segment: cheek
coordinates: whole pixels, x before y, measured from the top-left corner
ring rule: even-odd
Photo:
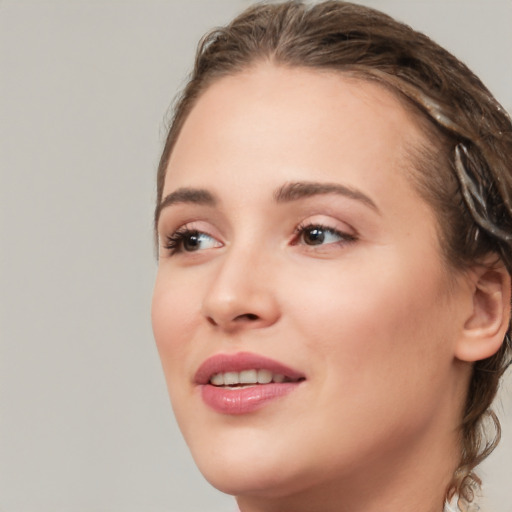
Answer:
[[[438,267],[404,268],[397,256],[390,260],[380,256],[378,265],[345,262],[344,266],[328,273],[316,272],[313,279],[301,279],[301,286],[287,293],[295,302],[295,329],[303,335],[307,348],[316,362],[327,387],[335,389],[342,395],[350,390],[353,396],[365,401],[384,394],[391,399],[426,390],[425,384],[444,368],[448,371],[452,358],[449,341],[452,327],[443,277]]]
[[[166,378],[171,391],[170,381],[182,379],[185,368],[183,364],[186,355],[189,349],[187,341],[192,339],[196,326],[199,309],[196,294],[193,293],[194,287],[183,283],[169,276],[165,270],[159,270],[154,288],[151,313],[153,332]]]

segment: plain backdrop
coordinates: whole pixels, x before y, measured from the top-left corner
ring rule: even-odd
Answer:
[[[197,39],[209,28],[225,22],[250,3],[244,0],[0,0],[0,512],[228,512],[234,510],[234,501],[207,486],[195,468],[173,420],[152,335],[149,316],[152,286],[156,267],[152,243],[152,216],[155,191],[154,178],[170,106],[191,65]],[[432,36],[471,66],[510,111],[512,104],[512,2],[508,0],[366,0],[367,4],[388,12]],[[489,512],[512,512],[512,378],[510,374],[497,406],[504,423],[503,444],[482,468]]]

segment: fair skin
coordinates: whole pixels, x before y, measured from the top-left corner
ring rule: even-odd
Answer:
[[[504,299],[502,279],[487,280],[485,270],[448,275],[441,253],[435,215],[414,189],[408,176],[412,167],[407,148],[424,142],[424,135],[414,117],[390,92],[379,86],[331,73],[281,67],[266,63],[216,81],[203,94],[185,122],[169,162],[158,226],[160,250],[152,313],[154,331],[176,417],[199,468],[216,488],[235,495],[242,512],[341,512],[441,512],[446,488],[459,461],[457,430],[470,374],[470,362],[495,348],[503,320],[495,317]],[[255,406],[237,386],[229,390],[198,380],[198,369],[213,356],[235,356],[265,357],[295,371],[292,383],[268,385],[272,396]],[[232,395],[239,407],[231,410],[225,405]],[[209,373],[228,371],[221,362]]]

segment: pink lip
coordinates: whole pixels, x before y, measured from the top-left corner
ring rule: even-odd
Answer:
[[[304,379],[303,374],[276,361],[259,355],[245,352],[240,352],[235,354],[218,354],[206,360],[196,372],[194,380],[196,384],[200,385],[202,400],[210,407],[219,413],[237,415],[244,414],[255,411],[271,401],[283,396],[297,388]],[[210,379],[214,374],[232,371],[240,372],[249,369],[266,369],[275,374],[283,375],[294,382],[261,384],[237,389],[214,386],[209,383]]]

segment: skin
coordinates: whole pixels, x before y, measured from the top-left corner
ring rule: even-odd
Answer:
[[[409,177],[414,168],[406,148],[427,142],[414,116],[388,91],[377,85],[326,72],[280,67],[265,62],[234,76],[222,78],[206,89],[187,119],[169,161],[163,198],[183,187],[205,189],[217,199],[214,205],[182,200],[162,208],[158,228],[161,246],[152,310],[154,332],[176,418],[201,472],[218,489],[236,495],[241,511],[342,511],[359,512],[442,511],[445,490],[459,459],[457,429],[470,375],[470,364],[457,357],[474,311],[478,275],[450,273],[442,257],[434,212],[416,192]],[[203,402],[193,376],[205,359],[219,353],[233,354],[242,351],[259,354],[279,361],[302,372],[307,379],[294,391],[249,414],[234,416],[217,413]],[[279,202],[275,200],[276,191],[292,182],[336,184],[365,195],[371,202],[347,194],[325,193]],[[184,226],[206,234],[198,251],[166,250],[166,238]],[[313,224],[331,229],[322,245],[311,245],[296,227]]]

